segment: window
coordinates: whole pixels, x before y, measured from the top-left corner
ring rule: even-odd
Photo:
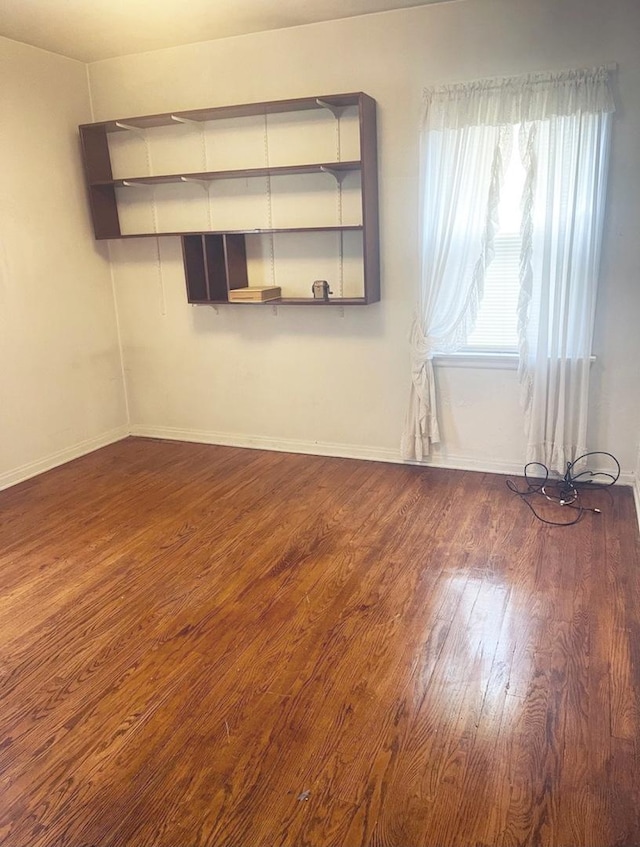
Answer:
[[[514,139],[509,160],[505,165],[501,198],[498,211],[499,227],[494,240],[494,256],[486,271],[484,282],[484,294],[479,306],[475,327],[468,337],[466,345],[461,348],[462,352],[516,353],[518,349],[517,313],[520,287],[519,278],[522,241],[521,228],[521,202],[526,174]]]
[[[562,474],[568,461],[585,452],[591,346],[593,333],[613,105],[609,67],[485,80],[449,85],[425,91],[426,106],[420,140],[420,238],[421,260],[417,307],[411,333],[411,393],[401,444],[402,456],[422,460],[440,440],[433,355],[459,351],[518,352],[528,461],[542,462]],[[500,176],[507,159],[505,179]]]

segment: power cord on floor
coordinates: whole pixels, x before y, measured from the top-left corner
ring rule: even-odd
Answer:
[[[521,498],[539,521],[554,526],[572,526],[579,522],[586,512],[600,514],[600,509],[583,506],[579,501],[581,488],[602,488],[612,486],[619,478],[621,470],[617,457],[605,451],[595,451],[583,454],[572,462],[567,463],[567,469],[563,477],[556,480],[550,480],[547,466],[539,462],[530,462],[524,466],[524,476],[527,486],[523,491],[510,479],[506,480],[507,487]],[[542,517],[529,500],[536,496],[541,496],[561,507],[567,507],[577,512],[575,517],[568,521],[555,521]],[[580,472],[573,472],[579,463],[593,456],[606,456],[615,464],[616,472],[584,470]],[[532,479],[529,475],[528,468],[542,468],[545,478],[538,476]]]

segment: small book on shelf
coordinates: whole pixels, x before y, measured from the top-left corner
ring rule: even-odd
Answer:
[[[281,289],[279,286],[273,287],[263,287],[254,286],[234,289],[229,290],[229,302],[262,302],[281,298]]]

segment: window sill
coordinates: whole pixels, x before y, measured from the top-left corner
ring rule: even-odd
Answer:
[[[487,369],[493,369],[518,370],[519,357],[517,353],[476,352],[462,351],[448,354],[433,354],[433,364],[437,367],[453,367]],[[589,360],[592,365],[596,360],[596,355],[592,355]]]
[[[517,370],[518,366],[518,353],[498,353],[470,352],[464,351],[447,354],[434,354],[433,363],[435,366],[472,368]]]

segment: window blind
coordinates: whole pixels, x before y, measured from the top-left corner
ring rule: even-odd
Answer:
[[[485,274],[484,295],[480,305],[474,330],[469,339],[465,349],[470,351],[497,352],[518,352],[517,309],[519,295],[519,270],[521,243],[520,233],[504,233],[496,236],[494,244],[495,248],[495,255]]]
[[[480,305],[475,328],[467,340],[466,349],[470,351],[497,352],[518,352],[517,309],[519,294],[519,269],[522,240],[521,231],[521,201],[525,178],[525,172],[516,143],[512,143],[510,154],[506,163],[498,213],[500,225],[494,241],[495,255],[485,274],[484,294]]]

